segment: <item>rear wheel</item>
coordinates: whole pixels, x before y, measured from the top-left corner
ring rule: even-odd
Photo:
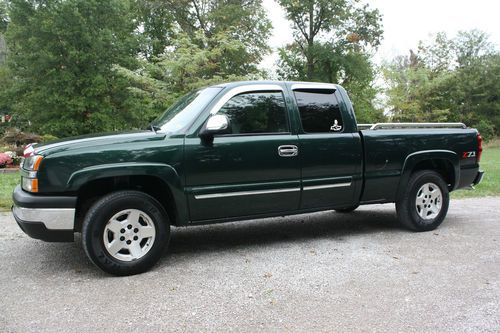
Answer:
[[[426,231],[433,230],[441,224],[446,216],[449,205],[449,194],[447,186],[439,173],[428,170],[415,172],[410,179],[407,188],[402,197],[396,203],[397,214],[400,224],[412,230],[419,231]]]
[[[89,210],[84,220],[82,230],[82,241],[84,249],[87,255],[94,264],[106,272],[116,275],[129,275],[141,273],[151,268],[159,259],[168,243],[170,232],[169,219],[161,204],[154,198],[144,193],[136,191],[120,191],[105,196],[96,202]]]

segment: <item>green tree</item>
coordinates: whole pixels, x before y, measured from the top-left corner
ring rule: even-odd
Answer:
[[[136,9],[139,13],[139,25],[143,28],[141,53],[144,59],[138,69],[132,70],[123,66],[115,66],[115,71],[129,83],[130,102],[146,111],[149,119],[160,113],[177,97],[195,88],[224,81],[258,78],[264,74],[256,66],[270,50],[265,37],[270,33],[271,25],[261,4],[261,0],[169,0],[165,1],[148,0],[136,2]]]
[[[443,33],[438,33],[431,41],[420,42],[417,53],[410,52],[410,56],[398,56],[391,62],[385,65],[383,71],[387,84],[386,94],[388,98],[387,103],[395,121],[456,121],[463,122],[472,127],[477,127],[486,138],[490,138],[498,134],[500,127],[500,55],[488,40],[488,36],[483,32],[474,30],[466,32],[461,32],[454,38],[450,39]]]
[[[430,94],[431,90],[437,91],[439,86],[443,86],[445,77],[441,75],[433,81],[434,74],[431,69],[425,67],[411,50],[409,57],[397,57],[390,65],[386,65],[383,70],[384,77],[388,83],[388,87],[386,93],[390,106],[393,121],[400,122],[433,122],[446,121],[449,117],[449,110],[445,107],[438,107],[439,104],[438,97]]]
[[[165,52],[166,47],[171,45],[174,38],[173,33],[175,29],[175,15],[171,8],[164,1],[154,0],[138,0],[134,2],[134,10],[137,20],[138,27],[141,27],[142,32],[138,35],[140,42],[140,52],[147,60],[151,60],[154,58],[159,56]]]
[[[8,14],[7,7],[8,9],[8,4],[6,0],[0,0],[0,34],[2,34],[6,31],[8,23]]]
[[[283,79],[331,82],[342,84],[350,91],[352,100],[356,107],[358,119],[363,122],[381,121],[384,117],[382,110],[374,107],[374,100],[378,91],[372,87],[376,72],[371,61],[371,53],[380,43],[382,36],[381,17],[377,9],[372,9],[358,1],[334,0],[308,0],[304,1],[290,0],[279,0],[293,26],[294,42],[284,47],[279,50],[278,76]]]
[[[7,1],[0,0],[0,115],[7,114],[11,114],[11,104],[9,100],[7,92],[8,92],[13,83],[12,80],[12,76],[6,64],[7,48],[6,43],[4,38],[4,34],[7,28],[9,20],[8,17],[7,5]]]
[[[162,55],[169,47],[174,45],[179,37],[183,38],[187,37],[194,43],[198,43],[198,47],[217,47],[218,41],[217,36],[224,34],[242,44],[245,48],[238,48],[237,52],[227,51],[212,69],[215,76],[218,72],[231,71],[237,75],[257,72],[257,65],[270,50],[265,36],[269,35],[272,27],[260,0],[147,0],[137,2],[140,24],[144,29],[143,37],[145,42],[143,54],[149,59]],[[201,31],[205,39],[199,37]]]
[[[0,0],[0,66],[5,62],[7,51],[6,42],[5,44],[4,34],[7,28],[9,20],[8,15],[8,5],[7,1],[3,0]]]
[[[13,83],[13,79],[11,73],[6,65],[0,63],[0,116],[7,114],[11,114],[11,103],[8,97],[8,92]]]
[[[357,1],[335,0],[306,0],[302,1],[292,0],[279,0],[280,5],[284,8],[288,18],[293,23],[294,45],[282,50],[282,54],[289,50],[295,53],[294,56],[304,58],[304,67],[299,74],[309,80],[315,80],[318,74],[322,73],[323,69],[319,66],[320,58],[326,54],[347,50],[361,50],[368,46],[377,47],[382,36],[381,17],[377,9],[371,9],[366,5],[362,5]]]
[[[229,69],[225,71],[221,70],[219,63],[224,55],[245,51],[245,45],[224,33],[218,34],[209,39],[200,31],[193,38],[185,34],[180,34],[171,47],[161,56],[150,61],[142,61],[140,69],[132,70],[116,65],[116,71],[130,83],[129,90],[132,100],[140,101],[142,109],[146,111],[148,119],[152,119],[172,103],[175,99],[193,89],[225,81],[257,78],[250,73],[242,76],[235,74]]]
[[[140,115],[134,114],[127,102],[127,82],[113,71],[112,66],[116,64],[133,68],[137,51],[134,32],[135,25],[129,14],[130,8],[128,1],[122,0],[101,1],[97,0],[12,0],[10,6],[10,21],[6,34],[9,51],[9,65],[12,75],[16,77],[15,89],[10,98],[15,101],[14,110],[29,119],[33,125],[33,130],[59,137],[134,126],[140,122]]]

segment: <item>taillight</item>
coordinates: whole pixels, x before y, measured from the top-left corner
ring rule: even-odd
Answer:
[[[477,134],[477,162],[479,163],[480,161],[483,149],[482,145],[483,143],[483,139],[479,132]]]

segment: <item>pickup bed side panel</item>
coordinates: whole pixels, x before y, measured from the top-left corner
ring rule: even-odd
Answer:
[[[473,151],[477,149],[476,138],[476,130],[462,129],[392,129],[390,130],[368,130],[360,131],[364,141],[365,175],[365,185],[361,199],[361,203],[393,202],[397,200],[398,193],[408,182],[409,178],[415,167],[422,163],[441,160],[452,167],[447,168],[445,176],[449,178],[448,182],[453,185],[450,190],[467,186],[471,184],[478,169],[477,158],[470,158],[462,159],[463,152]]]

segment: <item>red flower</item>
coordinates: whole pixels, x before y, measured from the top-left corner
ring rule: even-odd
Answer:
[[[4,153],[0,153],[0,167],[5,167],[9,165],[12,165],[13,162],[12,158],[8,155]]]

